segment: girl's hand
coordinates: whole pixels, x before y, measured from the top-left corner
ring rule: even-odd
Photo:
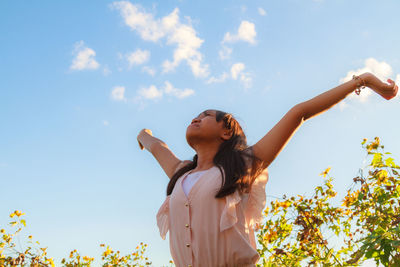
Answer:
[[[361,75],[360,76],[365,82],[367,87],[371,88],[373,90],[387,100],[389,100],[396,96],[398,91],[398,87],[393,80],[389,79],[387,79],[388,84],[383,82],[373,74],[368,72]]]
[[[138,135],[137,138],[138,143],[141,150],[145,149],[144,148],[144,147],[140,141],[139,140],[142,135],[143,137],[143,134],[150,134],[148,135],[152,136],[152,131],[149,129],[142,129]]]

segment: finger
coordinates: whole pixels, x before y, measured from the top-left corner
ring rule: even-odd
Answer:
[[[394,89],[396,85],[393,80],[388,79],[389,84],[385,83],[386,90],[390,90],[390,91]]]
[[[139,146],[142,151],[144,148],[142,144],[138,141]]]
[[[391,93],[391,95],[386,98],[387,97],[384,97],[388,100],[392,99],[392,98],[396,97],[398,91],[398,87],[396,84],[393,89],[393,91],[395,92]]]

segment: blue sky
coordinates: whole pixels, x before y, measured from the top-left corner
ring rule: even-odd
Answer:
[[[48,253],[57,260],[68,256],[69,250],[78,249],[82,254],[100,258],[100,242],[129,254],[141,240],[149,244],[148,254],[156,267],[167,263],[170,258],[168,240],[160,239],[155,216],[164,199],[168,179],[150,153],[139,149],[135,138],[141,129],[150,128],[155,136],[165,141],[180,159],[189,159],[195,154],[185,141],[185,131],[192,118],[205,109],[214,108],[233,113],[242,125],[251,145],[265,135],[292,106],[318,95],[348,80],[354,74],[370,71],[385,81],[388,77],[400,84],[399,24],[399,1],[314,1],[310,0],[256,1],[149,1],[127,2],[97,1],[0,1],[0,183],[0,226],[9,222],[8,214],[17,209],[26,212],[27,231],[48,248]],[[310,193],[321,181],[319,173],[329,167],[341,197],[362,165],[366,154],[360,144],[363,138],[373,139],[377,135],[395,159],[400,159],[399,127],[397,121],[400,97],[387,101],[367,88],[358,96],[352,94],[331,109],[305,122],[269,167],[270,179],[266,189],[269,196],[277,196]]]

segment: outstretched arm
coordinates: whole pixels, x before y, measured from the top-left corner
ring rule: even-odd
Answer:
[[[358,81],[350,80],[307,101],[298,104],[291,108],[279,122],[262,138],[258,142],[252,146],[255,157],[256,156],[265,162],[268,167],[286,145],[301,124],[306,120],[322,113],[339,102],[356,89]],[[398,88],[392,80],[388,79],[389,84],[384,83],[372,74],[367,72],[363,74],[359,75],[365,82],[368,87],[375,91],[383,97],[388,100],[394,97],[397,93]]]
[[[138,134],[137,138],[140,148],[142,149],[146,148],[156,159],[169,178],[172,177],[177,167],[182,161],[175,156],[174,154],[163,141],[159,139],[152,136],[152,131],[148,129],[144,129]]]

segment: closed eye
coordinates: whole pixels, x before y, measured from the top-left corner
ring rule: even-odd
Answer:
[[[207,111],[203,112],[196,117],[196,118],[200,118],[203,114],[205,118],[206,115],[207,116],[211,116],[211,114],[206,112]]]
[[[212,114],[207,112],[208,111],[206,111],[202,113],[206,116],[212,116]]]

